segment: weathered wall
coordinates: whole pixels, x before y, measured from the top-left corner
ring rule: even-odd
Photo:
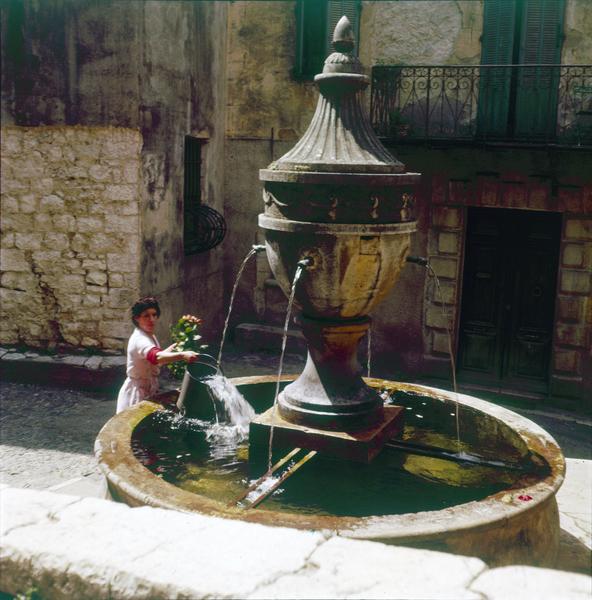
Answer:
[[[403,0],[395,2],[382,2],[364,1],[362,7],[360,37],[360,57],[363,63],[369,67],[376,64],[479,64],[481,49],[480,38],[482,31],[483,5],[481,1],[467,0],[427,0],[419,3],[414,0]]]
[[[131,328],[126,310],[139,292],[139,268],[140,226],[139,201],[141,137],[137,131],[119,128],[57,127],[9,127],[2,127],[1,145],[2,167],[1,315],[0,343],[9,344],[22,343],[36,347],[54,347],[59,344],[120,350]]]
[[[567,0],[566,5],[564,27],[564,36],[561,60],[562,64],[592,64],[592,12],[589,0]]]
[[[223,292],[221,250],[185,258],[183,250],[183,148],[185,135],[196,135],[205,139],[202,169],[203,202],[221,208],[223,203],[224,93],[226,2],[107,1],[85,0],[75,3],[55,1],[14,0],[3,4],[2,122],[23,126],[58,125],[122,126],[139,130],[142,141],[140,186],[137,190],[142,241],[137,257],[140,264],[140,292],[155,294],[161,301],[163,312],[158,332],[165,339],[169,324],[184,312],[198,313],[204,317],[208,328],[220,328],[219,303],[205,302],[205,298],[222,298]]]

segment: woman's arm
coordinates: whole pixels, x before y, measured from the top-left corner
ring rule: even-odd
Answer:
[[[182,352],[173,351],[174,344],[167,348],[156,353],[156,363],[159,365],[163,365],[183,360],[190,363],[194,362],[199,358],[199,354],[193,351],[180,351]]]

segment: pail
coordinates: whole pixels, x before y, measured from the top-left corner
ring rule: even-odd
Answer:
[[[215,402],[210,388],[203,380],[217,374],[221,374],[221,370],[218,366],[215,358],[209,355],[200,353],[198,360],[193,363],[189,363],[186,368],[177,403],[178,410],[187,417],[205,420],[213,420],[217,419]]]

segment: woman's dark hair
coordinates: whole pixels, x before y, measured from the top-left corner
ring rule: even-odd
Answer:
[[[132,321],[134,325],[137,325],[136,318],[140,316],[142,312],[150,308],[155,308],[158,318],[161,312],[159,305],[157,301],[154,297],[148,296],[142,298],[135,302],[131,309]]]

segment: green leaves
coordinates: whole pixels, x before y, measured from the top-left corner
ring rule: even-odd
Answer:
[[[199,352],[207,348],[207,345],[198,343],[203,338],[199,333],[202,324],[202,320],[192,315],[184,315],[171,328],[170,332],[172,341],[175,345],[175,349],[180,352],[185,351],[192,351]],[[177,379],[182,379],[185,371],[185,362],[181,361],[168,364],[167,367]]]

